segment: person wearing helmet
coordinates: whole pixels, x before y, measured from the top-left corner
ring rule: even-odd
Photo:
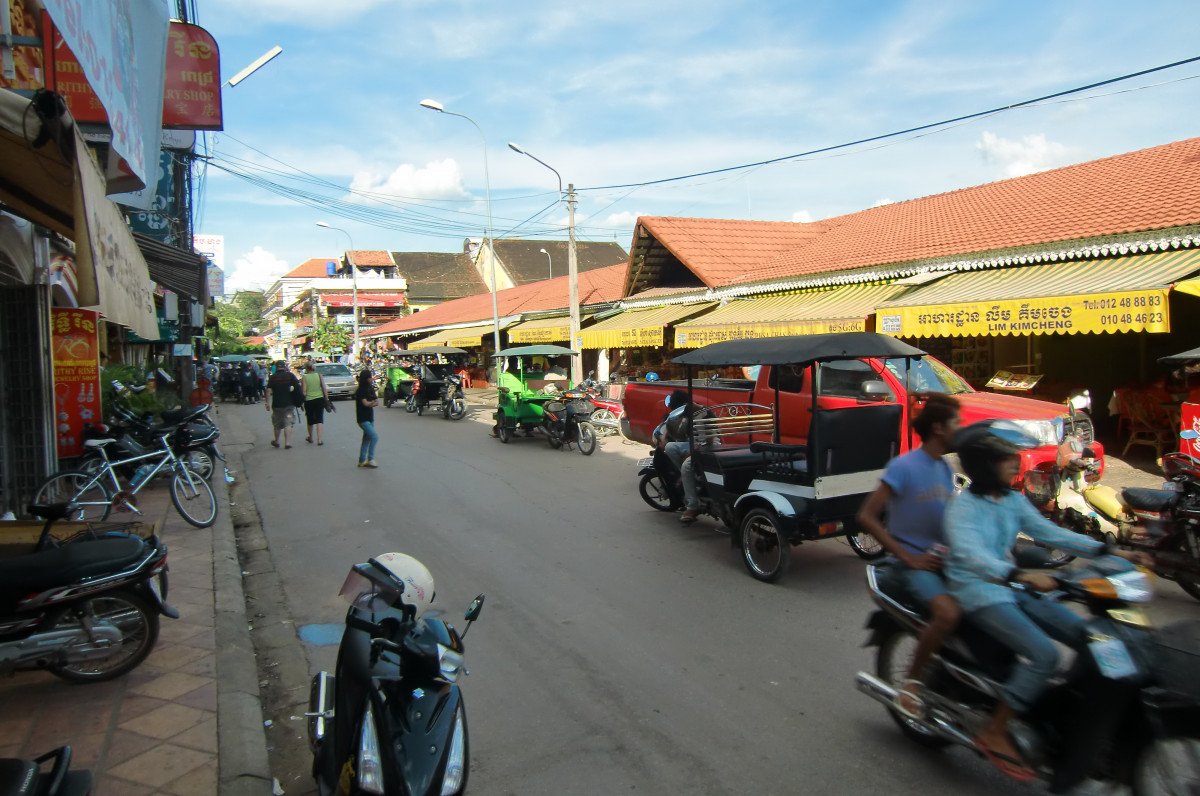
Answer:
[[[667,413],[651,436],[656,449],[663,451],[674,464],[681,476],[684,499],[684,512],[679,519],[686,524],[696,521],[698,514],[699,504],[693,466],[690,457],[691,448],[688,439],[690,434],[689,413],[689,396],[687,391],[676,389],[666,399]]]
[[[921,676],[932,655],[958,623],[961,612],[940,574],[945,538],[942,527],[943,514],[954,489],[953,473],[945,458],[960,422],[960,405],[957,399],[942,393],[930,393],[918,397],[925,402],[920,412],[912,421],[912,427],[921,437],[920,447],[893,459],[888,464],[875,491],[866,498],[857,516],[859,527],[871,533],[891,557],[886,575],[929,612],[929,621],[919,638],[908,672],[895,700],[895,708],[908,718],[922,719],[926,709],[921,697]],[[885,508],[887,512],[887,524],[882,520]]]
[[[1105,543],[1062,529],[1042,516],[1012,484],[1020,472],[1020,451],[1037,446],[1038,442],[1011,421],[985,420],[961,429],[953,443],[971,487],[950,500],[943,524],[950,547],[945,569],[950,593],[960,603],[965,619],[994,637],[1020,657],[1004,687],[1004,697],[975,741],[976,748],[999,770],[1015,780],[1030,781],[1037,775],[1023,760],[1006,732],[1010,719],[1034,706],[1057,668],[1059,656],[1053,639],[1080,651],[1087,644],[1085,621],[1058,602],[1038,599],[1010,587],[1018,583],[1043,593],[1057,588],[1054,578],[1046,572],[1021,572],[1012,553],[1020,532],[1036,541],[1088,559],[1112,552],[1141,564],[1145,556],[1112,550]]]

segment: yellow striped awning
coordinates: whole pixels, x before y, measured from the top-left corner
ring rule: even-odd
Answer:
[[[817,292],[737,298],[703,317],[675,325],[675,344],[677,348],[697,348],[713,343],[727,340],[868,330],[868,319],[880,303],[905,291],[906,287],[893,285],[851,285]]]
[[[715,306],[713,302],[694,304],[665,306],[649,309],[627,310],[580,331],[580,337],[575,348],[586,349],[632,348],[651,346],[660,347],[664,344],[664,328],[679,320],[702,312]]]
[[[509,342],[513,344],[519,343],[524,344],[567,342],[570,338],[569,316],[559,316],[555,317],[530,320],[519,323],[508,329]],[[581,323],[592,316],[581,316]]]
[[[1170,326],[1167,297],[1171,284],[1200,270],[1200,250],[1177,251],[956,273],[880,305],[877,312],[877,331],[904,337],[1101,333],[1130,331],[1169,332]]]
[[[487,324],[449,329],[445,329],[425,339],[409,344],[409,349],[418,349],[439,346],[447,346],[464,348],[479,347],[483,336],[492,334],[495,326],[491,323]]]

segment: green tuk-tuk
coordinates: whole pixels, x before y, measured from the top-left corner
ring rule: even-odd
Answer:
[[[498,373],[498,406],[494,415],[497,435],[503,444],[509,442],[518,429],[524,430],[526,436],[534,436],[534,430],[543,423],[543,409],[546,403],[563,400],[562,391],[569,387],[567,377],[554,371],[549,363],[561,357],[579,356],[579,352],[555,345],[529,345],[502,350],[494,356]]]

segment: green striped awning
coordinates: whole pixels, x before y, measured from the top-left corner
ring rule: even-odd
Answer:
[[[1135,331],[1163,332],[1170,331],[1167,296],[1172,284],[1200,270],[1200,251],[1187,250],[956,273],[878,305],[877,331],[908,337],[918,337]]]

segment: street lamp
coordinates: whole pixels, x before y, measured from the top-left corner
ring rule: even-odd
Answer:
[[[276,46],[271,49],[235,75],[227,80],[223,85],[235,86],[251,74],[256,71],[281,53],[283,48]]]
[[[562,179],[558,171],[548,164],[521,148],[517,144],[509,142],[509,148],[532,159],[552,171],[558,179],[560,197],[564,198],[568,207],[569,231],[568,261],[569,283],[569,314],[570,334],[569,347],[574,347],[580,332],[580,320],[578,286],[577,252],[575,232],[575,206],[576,202],[573,184],[569,184],[565,196],[562,189]],[[572,356],[572,380],[576,385],[582,381],[583,375],[581,357]]]
[[[346,235],[350,246],[346,254],[352,277],[353,334],[351,350],[352,357],[357,359],[358,355],[359,329],[356,267],[353,260],[354,245],[351,236],[346,230],[332,226],[324,222],[316,222],[317,226],[341,232]]]
[[[544,248],[541,248],[539,251],[547,256],[549,272],[548,273],[548,278],[553,278],[552,265],[552,261],[550,253]]]
[[[492,237],[492,214],[490,198],[490,182],[488,174],[487,149],[486,138],[480,126],[470,117],[463,114],[445,110],[441,103],[431,99],[426,99],[419,102],[420,106],[442,113],[463,118],[475,126],[481,137],[483,144],[485,183],[485,194],[487,218],[487,228],[486,235],[491,274],[491,290],[493,317],[494,354],[498,354],[500,350],[500,330],[498,318],[496,268],[496,260],[494,252]],[[496,368],[500,367],[497,361]]]

